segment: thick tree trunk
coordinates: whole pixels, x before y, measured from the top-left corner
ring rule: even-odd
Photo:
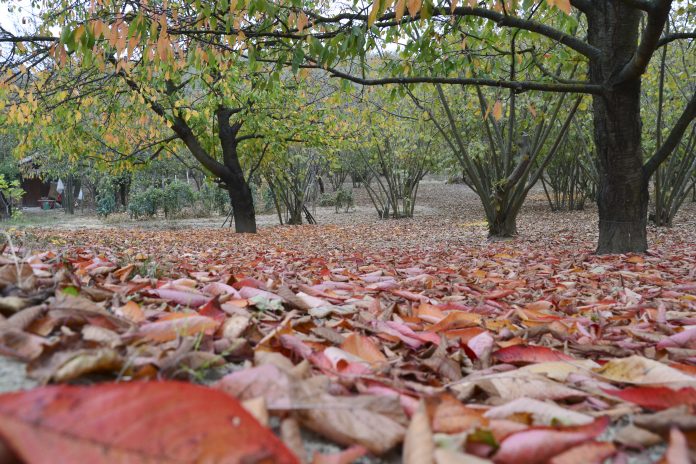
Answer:
[[[493,239],[498,238],[508,238],[517,235],[517,231],[516,222],[517,212],[509,212],[499,212],[492,218],[488,218],[489,238]]]
[[[590,43],[602,50],[601,57],[590,59],[590,78],[593,83],[609,83],[604,94],[593,96],[594,128],[594,138],[599,164],[599,188],[597,199],[599,214],[599,236],[597,254],[636,252],[645,252],[647,248],[646,232],[648,204],[648,182],[644,175],[641,145],[640,96],[640,77],[617,83],[611,81],[633,56],[638,42],[640,12],[621,1],[609,0],[596,0],[588,17],[588,38]]]
[[[234,176],[228,179],[223,179],[227,186],[230,202],[232,207],[236,233],[257,233],[254,203],[251,188],[242,176],[241,181]]]

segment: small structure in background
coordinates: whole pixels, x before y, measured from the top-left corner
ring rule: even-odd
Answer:
[[[21,181],[20,186],[25,192],[22,201],[22,207],[40,207],[43,209],[54,209],[59,201],[58,182],[53,182],[49,179],[42,179],[39,167],[33,159],[33,157],[29,156],[20,160]]]

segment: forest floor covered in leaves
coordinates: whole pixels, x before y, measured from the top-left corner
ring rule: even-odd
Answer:
[[[210,385],[241,399],[262,422],[267,419],[288,446],[300,454],[303,446],[316,450],[317,437],[347,449],[342,456],[317,455],[314,462],[348,462],[361,455],[405,457],[407,463],[439,462],[526,462],[583,463],[596,462],[657,462],[666,451],[667,463],[683,462],[696,438],[696,206],[687,202],[672,229],[650,229],[651,250],[647,255],[595,256],[596,210],[551,213],[542,195],[534,193],[519,218],[519,237],[509,241],[488,242],[480,206],[466,187],[431,182],[422,186],[421,207],[415,219],[378,221],[363,197],[357,196],[357,212],[336,214],[322,209],[319,226],[263,226],[257,235],[234,236],[231,231],[190,221],[111,225],[89,228],[79,223],[11,229],[0,259],[0,350],[15,360],[0,364],[3,390],[23,387],[24,363],[31,383],[75,383],[156,378],[179,379]],[[314,431],[311,439],[302,441],[297,428]]]

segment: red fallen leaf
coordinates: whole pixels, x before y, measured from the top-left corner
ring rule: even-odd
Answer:
[[[263,290],[267,290],[265,283],[257,279],[251,278],[245,278],[235,282],[231,284],[234,289],[240,290],[244,287],[248,287],[255,288]]]
[[[691,405],[696,404],[696,389],[690,387],[686,387],[676,390],[665,387],[646,387],[630,387],[622,390],[602,389],[606,393],[620,398],[624,400],[638,405],[647,409],[658,411],[681,405]]]
[[[520,364],[537,363],[555,361],[572,361],[575,359],[563,353],[546,347],[538,346],[514,345],[496,351],[493,355],[499,362],[514,364]]]
[[[178,304],[193,307],[199,307],[206,303],[210,299],[207,296],[195,293],[178,290],[166,289],[161,288],[147,291],[147,293],[152,294],[159,298]]]
[[[57,456],[64,462],[88,462],[93,464],[119,462],[141,463],[152,462],[255,462],[298,463],[297,458],[266,428],[262,426],[233,398],[225,393],[197,385],[174,382],[135,382],[92,386],[51,386],[23,392],[0,395],[0,436],[24,462],[55,462]]]
[[[602,464],[608,458],[616,453],[616,448],[613,443],[607,442],[590,442],[574,447],[550,460],[548,464]]]
[[[482,295],[482,298],[486,300],[495,300],[503,298],[512,294],[516,292],[514,289],[500,289],[502,290],[498,290],[491,292]]]
[[[150,323],[144,324],[138,329],[138,336],[157,342],[162,342],[176,339],[179,336],[189,336],[201,333],[213,333],[219,324],[217,321],[208,317],[197,315],[181,315],[181,317],[171,318]]]
[[[605,430],[610,421],[608,417],[602,417],[587,425],[566,427],[534,427],[513,434],[504,439],[493,458],[494,462],[504,464],[522,463],[529,464],[544,463],[553,457],[573,447],[595,438]]]
[[[222,322],[226,319],[227,315],[221,308],[219,301],[219,298],[215,297],[207,302],[197,310],[199,315],[208,317],[217,321],[218,322]]]

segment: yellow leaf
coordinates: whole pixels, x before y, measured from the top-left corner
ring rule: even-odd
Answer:
[[[547,0],[547,3],[549,7],[554,6],[565,13],[566,14],[570,14],[571,10],[571,7],[570,0]]]
[[[502,105],[501,101],[497,100],[493,108],[492,115],[495,120],[498,121],[502,118],[502,111],[503,113]]]
[[[457,0],[452,0],[451,3],[451,11],[453,14],[457,6],[458,2]]]
[[[395,8],[395,13],[397,21],[401,21],[402,18],[404,14],[406,5],[406,0],[397,0],[397,2]]]
[[[301,33],[307,25],[308,23],[308,19],[307,15],[303,12],[302,12],[298,15],[297,20],[297,27],[299,32]]]
[[[370,11],[368,17],[368,27],[371,27],[374,23],[376,19],[378,14],[381,1],[382,0],[374,0]]]
[[[413,17],[414,16],[421,10],[422,4],[422,0],[408,0],[407,8],[408,8],[409,15]]]
[[[535,108],[533,104],[531,103],[529,103],[528,108],[533,117],[536,117],[537,113]]]

